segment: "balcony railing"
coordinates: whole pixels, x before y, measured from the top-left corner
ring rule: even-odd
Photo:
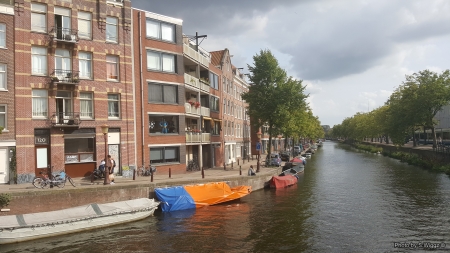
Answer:
[[[196,108],[195,105],[192,105],[188,103],[185,103],[185,107],[186,113],[194,114],[199,115],[201,114],[201,107]]]
[[[200,79],[200,89],[204,91],[209,92],[210,88],[209,83],[206,83],[208,82]]]
[[[197,88],[201,88],[200,87],[199,79],[193,76],[186,73],[184,75],[185,84],[186,84],[193,87]]]
[[[81,124],[80,116],[79,112],[54,112],[50,119],[52,127],[77,127]]]
[[[73,84],[76,85],[79,83],[79,71],[66,70],[60,69],[54,69],[54,70],[50,76],[52,82],[55,83]]]
[[[49,35],[56,41],[62,41],[70,43],[77,43],[78,41],[78,30],[66,28],[58,27],[54,27],[50,30]]]
[[[198,52],[194,49],[188,44],[184,43],[183,46],[183,50],[184,54],[208,68],[209,68],[210,58],[210,54],[204,50],[203,51],[200,47],[199,50],[201,53]]]
[[[211,142],[211,134],[209,133],[203,133],[201,134],[202,136],[202,143],[207,143]]]
[[[13,0],[0,0],[0,4],[4,5],[8,5],[13,6],[15,1]]]
[[[200,143],[202,139],[202,133],[198,133],[188,132],[186,134],[186,142],[189,143]]]
[[[203,116],[210,117],[210,108],[204,107],[202,105],[201,110],[201,115]]]

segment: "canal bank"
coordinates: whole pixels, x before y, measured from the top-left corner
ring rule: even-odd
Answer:
[[[281,168],[273,168],[261,167],[260,172],[253,176],[246,175],[251,164],[256,171],[256,160],[251,160],[239,165],[235,164],[233,167],[210,169],[204,171],[204,179],[200,171],[171,175],[163,175],[156,172],[151,183],[151,177],[137,177],[135,181],[134,179],[117,177],[114,185],[103,185],[103,181],[98,180],[92,185],[88,179],[82,178],[74,179],[77,187],[73,187],[68,183],[61,189],[56,187],[49,189],[36,189],[31,184],[9,185],[0,185],[0,193],[7,193],[12,196],[11,203],[6,207],[11,211],[7,212],[0,212],[0,215],[10,215],[43,212],[63,209],[93,203],[104,203],[120,201],[141,198],[155,198],[154,191],[155,188],[225,181],[232,187],[240,185],[248,185],[252,187],[252,191],[256,191],[264,188],[273,175],[277,175],[281,172]]]

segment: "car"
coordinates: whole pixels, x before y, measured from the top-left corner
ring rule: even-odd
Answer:
[[[282,162],[279,154],[277,153],[273,153],[270,155],[269,166],[275,166],[279,167],[281,166],[281,162]]]
[[[300,154],[302,150],[300,146],[294,146],[294,156],[296,156]]]
[[[288,152],[281,152],[280,155],[281,160],[284,161],[289,161],[290,159],[290,153]]]

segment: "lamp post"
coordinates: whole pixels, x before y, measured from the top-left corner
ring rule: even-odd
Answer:
[[[109,126],[105,124],[101,126],[102,132],[104,136],[105,146],[105,159],[104,157],[105,165],[105,172],[104,185],[110,184],[109,175],[109,168],[106,166],[110,164],[110,161],[109,163],[107,162],[108,156],[108,143],[107,138],[108,130]]]
[[[258,149],[257,164],[257,168],[256,172],[259,172],[260,170],[260,154],[261,144],[260,142],[262,133],[261,133],[260,129],[257,134],[258,139],[258,143],[260,143],[260,144],[260,149]]]

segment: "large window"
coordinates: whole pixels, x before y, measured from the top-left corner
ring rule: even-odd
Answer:
[[[92,54],[87,52],[79,52],[79,57],[78,55],[79,61],[79,77],[82,78],[91,79],[92,77]]]
[[[148,102],[151,103],[162,103],[177,104],[178,102],[178,87],[175,85],[170,85],[155,83],[149,83],[148,86]]]
[[[111,42],[118,42],[118,19],[114,17],[107,17],[106,20],[106,41]]]
[[[179,126],[178,122],[179,120],[179,116],[177,115],[149,115],[149,133],[152,134],[170,134],[179,133]]]
[[[41,75],[46,75],[47,73],[47,49],[43,47],[33,47],[31,48],[32,60],[32,74]]]
[[[2,48],[6,48],[6,24],[2,23],[0,23],[0,47]]]
[[[179,163],[180,161],[180,157],[179,152],[180,154],[180,148],[178,147],[151,147],[150,150],[150,164],[172,163]]]
[[[7,120],[7,115],[6,111],[7,113],[6,105],[0,105],[0,127],[3,127],[3,129],[7,129],[7,124],[6,126]]]
[[[219,84],[218,82],[219,80],[217,75],[211,72],[209,74],[210,86],[213,88],[217,90],[219,90]]]
[[[120,98],[119,94],[108,94],[108,118],[119,118],[120,116],[120,106],[119,108],[120,102]]]
[[[47,20],[46,16],[47,12],[47,6],[44,4],[35,3],[31,3],[31,29],[32,31],[41,32],[47,32]]]
[[[212,127],[212,135],[220,135],[220,128],[221,130],[220,124],[222,124],[218,121],[214,121],[214,125]]]
[[[148,19],[146,21],[146,31],[147,37],[149,37],[167,41],[174,42],[175,42],[175,25],[154,20]]]
[[[92,27],[91,29],[92,14],[88,12],[80,12],[82,11],[78,12],[78,35],[80,38],[87,39],[91,39],[92,37]]]
[[[64,145],[65,163],[88,162],[95,161],[94,156],[95,138],[72,138],[68,137],[67,139],[64,139]]]
[[[155,70],[174,73],[176,64],[175,63],[175,55],[171,54],[169,54],[153,51],[147,50],[147,68],[150,70]]]
[[[217,111],[217,112],[219,111],[220,99],[217,97],[211,96],[209,102],[210,100],[210,104],[209,106],[210,110]]]
[[[89,92],[80,92],[80,117],[83,118],[91,119],[94,117],[93,110],[93,93]]]
[[[119,61],[118,56],[111,55],[107,55],[106,57],[107,69],[107,80],[111,80],[118,81],[119,79]]]
[[[48,115],[48,95],[47,90],[39,89],[33,89],[32,92],[32,116],[35,117],[47,117]]]
[[[7,88],[7,65],[5,64],[0,64],[0,90],[6,90]]]

